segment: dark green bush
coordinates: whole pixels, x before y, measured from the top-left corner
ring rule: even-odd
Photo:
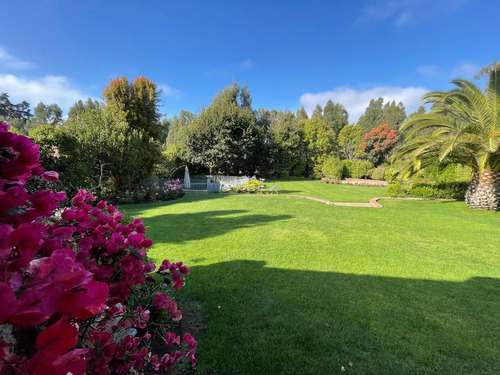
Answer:
[[[355,160],[350,159],[346,159],[342,161],[342,162],[344,166],[344,178],[351,178],[352,176],[352,172],[355,162]]]

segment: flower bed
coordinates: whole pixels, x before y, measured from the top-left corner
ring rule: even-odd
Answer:
[[[351,179],[349,178],[344,180],[334,179],[323,178],[322,181],[331,184],[343,184],[359,186],[375,186],[375,187],[388,185],[387,181],[380,180],[358,179]]]
[[[151,184],[140,186],[134,189],[126,190],[122,195],[118,196],[113,199],[117,204],[153,202],[157,202],[177,199],[183,196],[184,194],[179,178],[175,180],[168,180],[161,182],[155,182]]]

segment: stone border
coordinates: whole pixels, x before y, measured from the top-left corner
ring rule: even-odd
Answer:
[[[286,195],[286,197],[295,198],[302,198],[311,200],[327,204],[328,205],[340,206],[359,207],[377,207],[369,203],[363,203],[341,202],[332,202],[324,199],[307,196],[295,195]],[[382,206],[377,203],[378,207],[382,207]]]
[[[383,208],[383,206],[377,201],[382,200],[428,200],[451,201],[458,201],[454,199],[442,199],[420,198],[414,198],[410,197],[406,198],[386,197],[377,197],[370,199],[369,203],[340,202],[333,202],[323,199],[309,196],[295,195],[285,195],[286,197],[293,198],[302,198],[324,203],[328,205],[340,206],[357,207]]]

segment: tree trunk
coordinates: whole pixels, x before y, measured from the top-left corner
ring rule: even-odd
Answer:
[[[466,193],[465,199],[468,206],[475,209],[485,210],[500,211],[500,174],[489,169],[485,169],[481,175],[478,171],[475,171],[471,184]]]

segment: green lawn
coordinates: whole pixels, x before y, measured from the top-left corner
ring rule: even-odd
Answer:
[[[299,195],[307,195],[332,201],[333,202],[347,202],[368,203],[371,198],[385,196],[386,187],[364,187],[349,185],[337,185],[334,187],[330,187],[325,183],[319,180],[289,179],[284,180],[271,180],[265,183],[270,186],[278,185],[280,194]]]
[[[132,215],[143,217],[148,235],[156,242],[150,253],[159,261],[164,258],[185,262],[191,269],[186,286],[177,294],[180,307],[196,304],[201,307],[201,324],[208,327],[206,332],[198,332],[199,373],[216,374],[340,374],[343,365],[347,374],[500,374],[500,214],[470,210],[462,202],[420,201],[383,201],[383,209],[330,206],[317,202],[280,196],[206,195],[188,194],[180,200],[158,204],[146,204],[125,207]],[[329,185],[314,181],[279,181],[280,190],[338,201],[368,201],[370,197],[383,195],[383,189]]]

